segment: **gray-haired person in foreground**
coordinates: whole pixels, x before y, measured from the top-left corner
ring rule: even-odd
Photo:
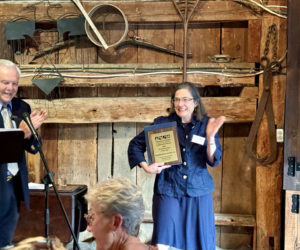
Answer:
[[[88,223],[87,230],[92,232],[96,242],[97,250],[127,250],[132,249],[137,250],[156,249],[141,242],[138,236],[140,226],[144,216],[144,204],[141,190],[134,184],[125,178],[116,178],[102,183],[93,188],[85,197],[89,203],[90,207],[88,215],[86,217]]]

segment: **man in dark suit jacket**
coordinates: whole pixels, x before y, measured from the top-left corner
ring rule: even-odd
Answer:
[[[31,113],[30,106],[26,103],[18,98],[14,98],[18,89],[18,83],[20,75],[20,70],[15,64],[7,60],[0,59],[0,112],[4,106],[7,106],[8,113],[14,120],[12,123],[14,127],[19,128],[24,131],[24,148],[22,160],[16,164],[18,172],[13,174],[9,171],[8,164],[4,163],[0,164],[0,248],[10,245],[12,240],[17,223],[19,212],[20,202],[24,201],[28,209],[29,207],[28,172],[27,170],[25,154],[25,150],[31,153],[35,153],[38,151],[37,144],[33,137],[31,135],[31,131],[23,120],[23,113],[25,112],[29,113],[35,130],[39,128],[46,118],[47,114],[45,110]],[[2,112],[0,114],[0,128],[5,128]],[[4,144],[9,142],[4,142],[0,141]]]

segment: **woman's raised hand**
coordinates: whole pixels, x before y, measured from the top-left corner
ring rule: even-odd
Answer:
[[[217,118],[210,118],[208,122],[206,130],[206,134],[207,138],[213,138],[225,121],[226,120],[225,116],[221,116]]]

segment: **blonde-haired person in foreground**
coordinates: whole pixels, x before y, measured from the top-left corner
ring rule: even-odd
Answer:
[[[66,250],[66,249],[61,242],[57,237],[50,237],[49,240],[46,240],[46,238],[41,236],[37,236],[39,237],[34,237],[28,238],[18,243],[15,247],[9,249],[14,250],[49,250],[47,249],[54,250]]]
[[[97,250],[143,250],[152,249],[151,246],[148,246],[141,242],[138,236],[140,225],[142,222],[144,215],[144,206],[142,194],[138,187],[125,178],[118,178],[103,182],[88,192],[88,193],[85,197],[89,203],[90,207],[88,215],[86,217],[88,223],[87,230],[91,232],[95,238]]]

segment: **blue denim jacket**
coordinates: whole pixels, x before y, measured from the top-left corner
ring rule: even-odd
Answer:
[[[154,124],[158,124],[175,121],[177,122],[177,129],[182,159],[182,164],[175,165],[162,171],[161,173],[156,175],[154,187],[154,194],[162,194],[174,197],[186,196],[195,197],[210,193],[214,188],[213,180],[207,169],[207,164],[214,166],[218,165],[221,159],[222,151],[217,133],[215,137],[216,149],[214,156],[214,164],[210,163],[207,159],[206,147],[207,141],[202,145],[191,142],[193,135],[197,135],[206,138],[206,128],[209,118],[207,115],[200,122],[194,116],[190,124],[182,124],[180,117],[177,116],[175,112],[168,116],[164,117],[159,117],[154,120]],[[146,150],[145,136],[144,131],[131,140],[129,144],[128,153],[129,164],[131,168],[137,166],[140,162],[145,161],[144,153]]]

